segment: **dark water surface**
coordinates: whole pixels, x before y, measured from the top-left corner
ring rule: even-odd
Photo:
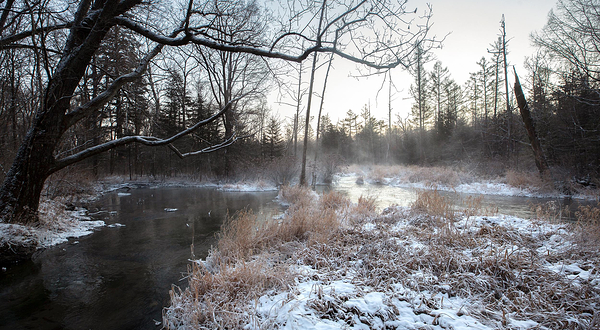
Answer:
[[[241,209],[247,208],[265,216],[280,212],[280,206],[273,201],[277,192],[224,192],[208,188],[161,187],[156,189],[146,188],[115,192],[106,195],[93,204],[90,211],[94,219],[104,220],[108,226],[100,228],[94,233],[45,250],[36,255],[32,261],[9,267],[4,271],[0,271],[0,329],[160,329],[162,307],[169,305],[169,291],[173,283],[183,288],[188,284],[183,278],[187,272],[192,246],[196,257],[204,257],[215,242],[214,234],[218,231],[228,212],[232,214]]]

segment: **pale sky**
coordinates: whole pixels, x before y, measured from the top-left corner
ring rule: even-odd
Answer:
[[[514,65],[521,78],[527,74],[523,66],[525,58],[534,54],[535,50],[530,44],[529,34],[542,29],[546,22],[548,13],[556,5],[556,0],[433,0],[429,1],[419,0],[408,0],[407,8],[417,8],[420,13],[426,8],[426,3],[430,3],[433,8],[432,26],[429,36],[435,35],[439,39],[448,34],[442,48],[433,50],[435,57],[442,62],[443,66],[448,67],[451,76],[461,87],[469,78],[469,74],[478,70],[477,62],[484,56],[491,58],[487,51],[500,34],[500,19],[505,15],[508,44],[508,63]],[[365,104],[371,104],[371,115],[379,119],[387,119],[388,107],[387,85],[377,99],[377,92],[381,85],[383,77],[365,78],[357,79],[349,76],[356,74],[355,65],[339,60],[334,62],[335,69],[330,74],[324,106],[324,114],[328,113],[334,123],[340,118],[344,117],[349,108],[358,114]],[[410,110],[412,102],[408,91],[413,78],[398,67],[392,73],[392,78],[399,91],[393,95],[393,121],[399,111],[404,118]],[[291,118],[294,109],[290,106],[271,104],[272,109],[279,114],[281,118]],[[311,113],[316,115],[320,101],[319,97],[314,97]],[[322,78],[315,83],[315,90],[320,94],[322,87]],[[513,84],[513,77],[509,73],[509,85]],[[323,74],[327,67],[323,67],[320,72]],[[434,64],[432,60],[428,68]]]

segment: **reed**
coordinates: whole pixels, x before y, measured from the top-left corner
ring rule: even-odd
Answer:
[[[384,292],[390,299],[383,302],[393,311],[392,299],[409,302],[415,315],[425,314],[434,319],[443,312],[448,300],[457,297],[470,303],[460,308],[458,316],[468,314],[491,328],[514,329],[516,320],[534,320],[538,329],[596,329],[599,324],[597,308],[600,304],[600,291],[597,286],[600,255],[597,238],[600,209],[592,207],[580,208],[576,213],[578,220],[571,225],[556,222],[556,210],[540,210],[540,218],[530,222],[521,219],[520,227],[511,225],[499,216],[484,216],[480,200],[468,200],[468,211],[460,212],[453,209],[449,201],[436,190],[419,192],[417,199],[411,208],[391,207],[380,214],[376,212],[374,199],[362,197],[352,206],[341,195],[329,194],[319,198],[310,192],[293,186],[282,193],[284,199],[292,202],[284,219],[260,222],[249,212],[243,212],[229,219],[223,229],[218,246],[205,261],[194,263],[189,276],[190,288],[185,290],[172,289],[172,306],[165,310],[165,328],[244,328],[250,324],[253,328],[264,329],[285,325],[275,323],[253,309],[258,298],[265,295],[288,291],[293,299],[294,283],[317,279],[323,283],[340,280],[376,292]],[[383,311],[374,315],[360,315],[358,311],[344,305],[348,298],[331,293],[327,297],[317,287],[307,306],[320,318],[347,322],[349,328],[357,318],[375,317],[382,321],[395,320],[399,315]],[[298,272],[299,268],[312,270],[306,273]],[[595,237],[583,237],[584,232]]]

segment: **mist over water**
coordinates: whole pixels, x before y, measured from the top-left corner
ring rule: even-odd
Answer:
[[[470,198],[481,198],[481,207],[488,210],[497,210],[497,213],[519,217],[528,219],[536,216],[534,209],[535,205],[545,204],[552,202],[563,208],[567,206],[574,212],[581,205],[595,204],[594,202],[588,201],[582,201],[569,198],[544,198],[513,196],[493,195],[489,194],[483,195],[474,193],[470,194],[450,191],[438,191],[441,195],[448,198],[455,206],[458,209],[465,206],[466,201]],[[321,188],[321,190],[333,189],[342,193],[348,197],[352,202],[357,202],[358,198],[362,196],[375,198],[376,204],[380,211],[387,207],[394,205],[408,207],[416,200],[418,189],[382,184],[364,182],[363,184],[357,184],[358,175],[345,175],[343,176],[337,176],[334,187]]]

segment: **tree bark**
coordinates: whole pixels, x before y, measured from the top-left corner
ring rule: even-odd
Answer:
[[[536,132],[535,128],[526,99],[525,99],[519,79],[515,68],[515,84],[514,86],[516,98],[522,119],[525,126],[532,149],[537,167],[542,176],[548,169],[548,165]]]
[[[40,196],[46,179],[52,174],[55,163],[54,152],[62,136],[69,126],[65,114],[69,110],[71,97],[83,76],[90,61],[108,31],[111,27],[110,18],[118,14],[118,6],[116,2],[107,1],[101,15],[96,12],[89,13],[85,26],[81,24],[73,27],[64,50],[64,54],[59,62],[54,76],[49,82],[34,121],[23,142],[0,190],[0,218],[7,222],[17,222],[21,223],[36,222]]]

